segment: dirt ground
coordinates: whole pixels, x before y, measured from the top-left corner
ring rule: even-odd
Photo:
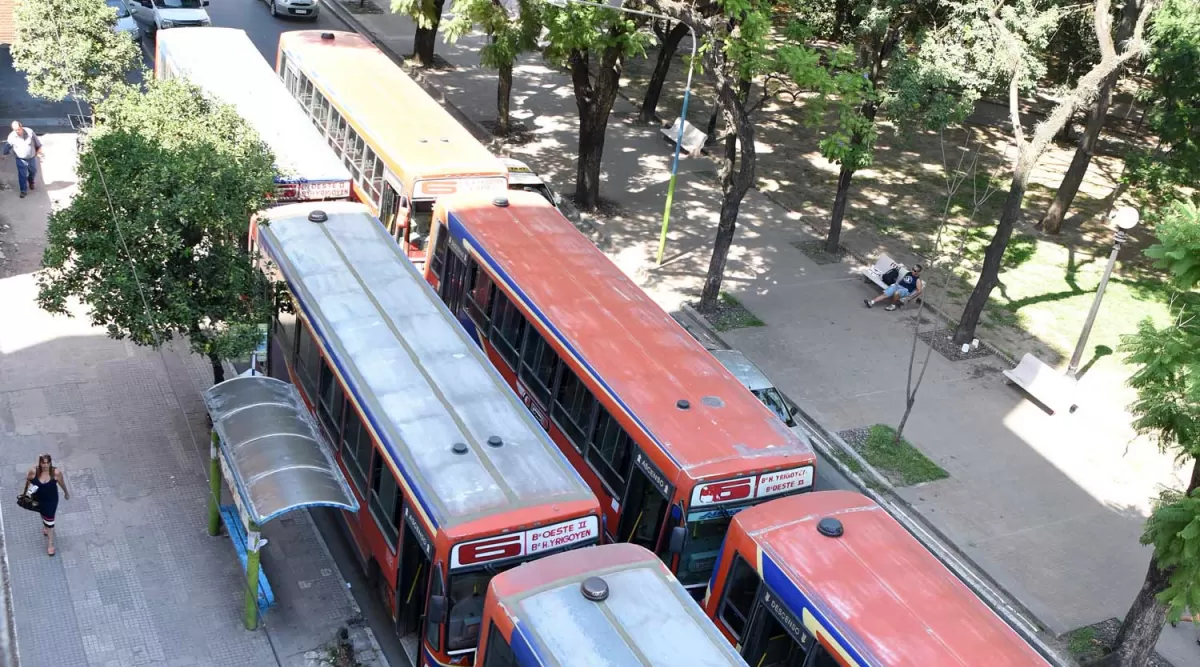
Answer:
[[[921,261],[934,269],[925,273],[931,288],[947,284],[944,296],[931,294],[930,302],[953,321],[958,317],[974,283],[1011,179],[1012,144],[1007,106],[983,100],[964,127],[943,133],[916,132],[903,136],[883,122],[872,167],[856,172],[844,225],[842,244],[858,257],[871,259],[883,253],[906,262]],[[1143,110],[1132,102],[1132,90],[1122,89],[1115,98],[1097,153],[1059,235],[1042,234],[1033,227],[1050,203],[1075,150],[1075,139],[1055,142],[1040,161],[1024,201],[1024,214],[1010,242],[1001,278],[977,333],[1011,357],[1034,352],[1050,363],[1062,362],[1073,348],[1113,242],[1113,231],[1104,218],[1123,170],[1121,155],[1134,146],[1148,146],[1148,138],[1136,136]],[[758,189],[798,216],[814,233],[826,234],[839,168],[822,157],[816,147],[824,129],[809,122],[802,97],[794,100],[777,97],[763,105],[757,116]],[[1138,227],[1122,251],[1090,342],[1110,349],[1144,317],[1165,318],[1166,293],[1141,250],[1154,240],[1145,227]],[[687,65],[682,53],[674,64],[657,112],[666,124],[678,117]],[[653,49],[644,57],[626,64],[622,94],[640,105],[657,54]],[[712,112],[713,89],[708,76],[695,76],[687,118],[703,130]],[[1044,93],[1024,102],[1021,119],[1028,132],[1053,105],[1053,99]],[[946,173],[960,165],[964,178],[952,198],[940,248],[934,246],[948,194]],[[1080,115],[1073,126],[1079,132],[1085,119]]]

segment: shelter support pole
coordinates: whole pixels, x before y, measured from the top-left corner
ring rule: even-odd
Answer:
[[[245,627],[249,630],[255,630],[258,625],[258,599],[259,589],[260,551],[261,542],[259,528],[256,523],[251,522],[248,527],[247,540],[247,584],[245,603]]]
[[[221,471],[219,461],[219,437],[215,431],[210,434],[210,468],[209,472],[210,482],[209,514],[208,519],[208,534],[215,537],[219,534],[221,521],[219,509],[219,503],[221,492]]]

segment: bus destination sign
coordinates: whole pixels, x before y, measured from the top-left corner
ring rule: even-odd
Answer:
[[[594,515],[519,532],[485,538],[454,545],[451,554],[451,569],[466,567],[488,562],[503,560],[547,552],[571,546],[576,546],[598,539],[599,521]]]
[[[728,503],[751,499],[760,499],[789,493],[811,487],[813,482],[813,466],[803,466],[749,477],[744,477],[697,485],[693,491],[691,503],[692,507]]]
[[[435,198],[440,196],[461,193],[491,191],[507,192],[507,180],[503,177],[479,177],[475,178],[465,178],[418,181],[415,185],[414,198]]]

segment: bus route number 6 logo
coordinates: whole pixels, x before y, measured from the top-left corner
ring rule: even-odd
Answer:
[[[699,498],[700,504],[714,504],[731,502],[748,498],[752,495],[754,478],[749,477],[713,483],[705,485],[700,489]]]

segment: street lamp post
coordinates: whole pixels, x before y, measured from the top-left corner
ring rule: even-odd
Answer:
[[[1108,282],[1114,267],[1120,249],[1127,240],[1127,231],[1133,228],[1139,222],[1139,214],[1136,209],[1129,207],[1123,207],[1112,214],[1111,219],[1117,227],[1112,250],[1079,339],[1070,360],[1066,374],[1072,379],[1077,379],[1079,366]]]
[[[688,27],[692,39],[691,52],[677,135],[664,210],[659,243],[656,259],[656,264],[661,266],[665,250],[670,214],[677,177],[678,164],[683,140],[693,72],[697,51],[697,41],[694,29],[689,24]],[[623,0],[609,0],[607,4],[585,0],[548,0],[549,3],[559,7],[565,7],[569,1],[578,4],[596,6],[667,21],[676,20],[667,16],[629,8],[622,6]]]

